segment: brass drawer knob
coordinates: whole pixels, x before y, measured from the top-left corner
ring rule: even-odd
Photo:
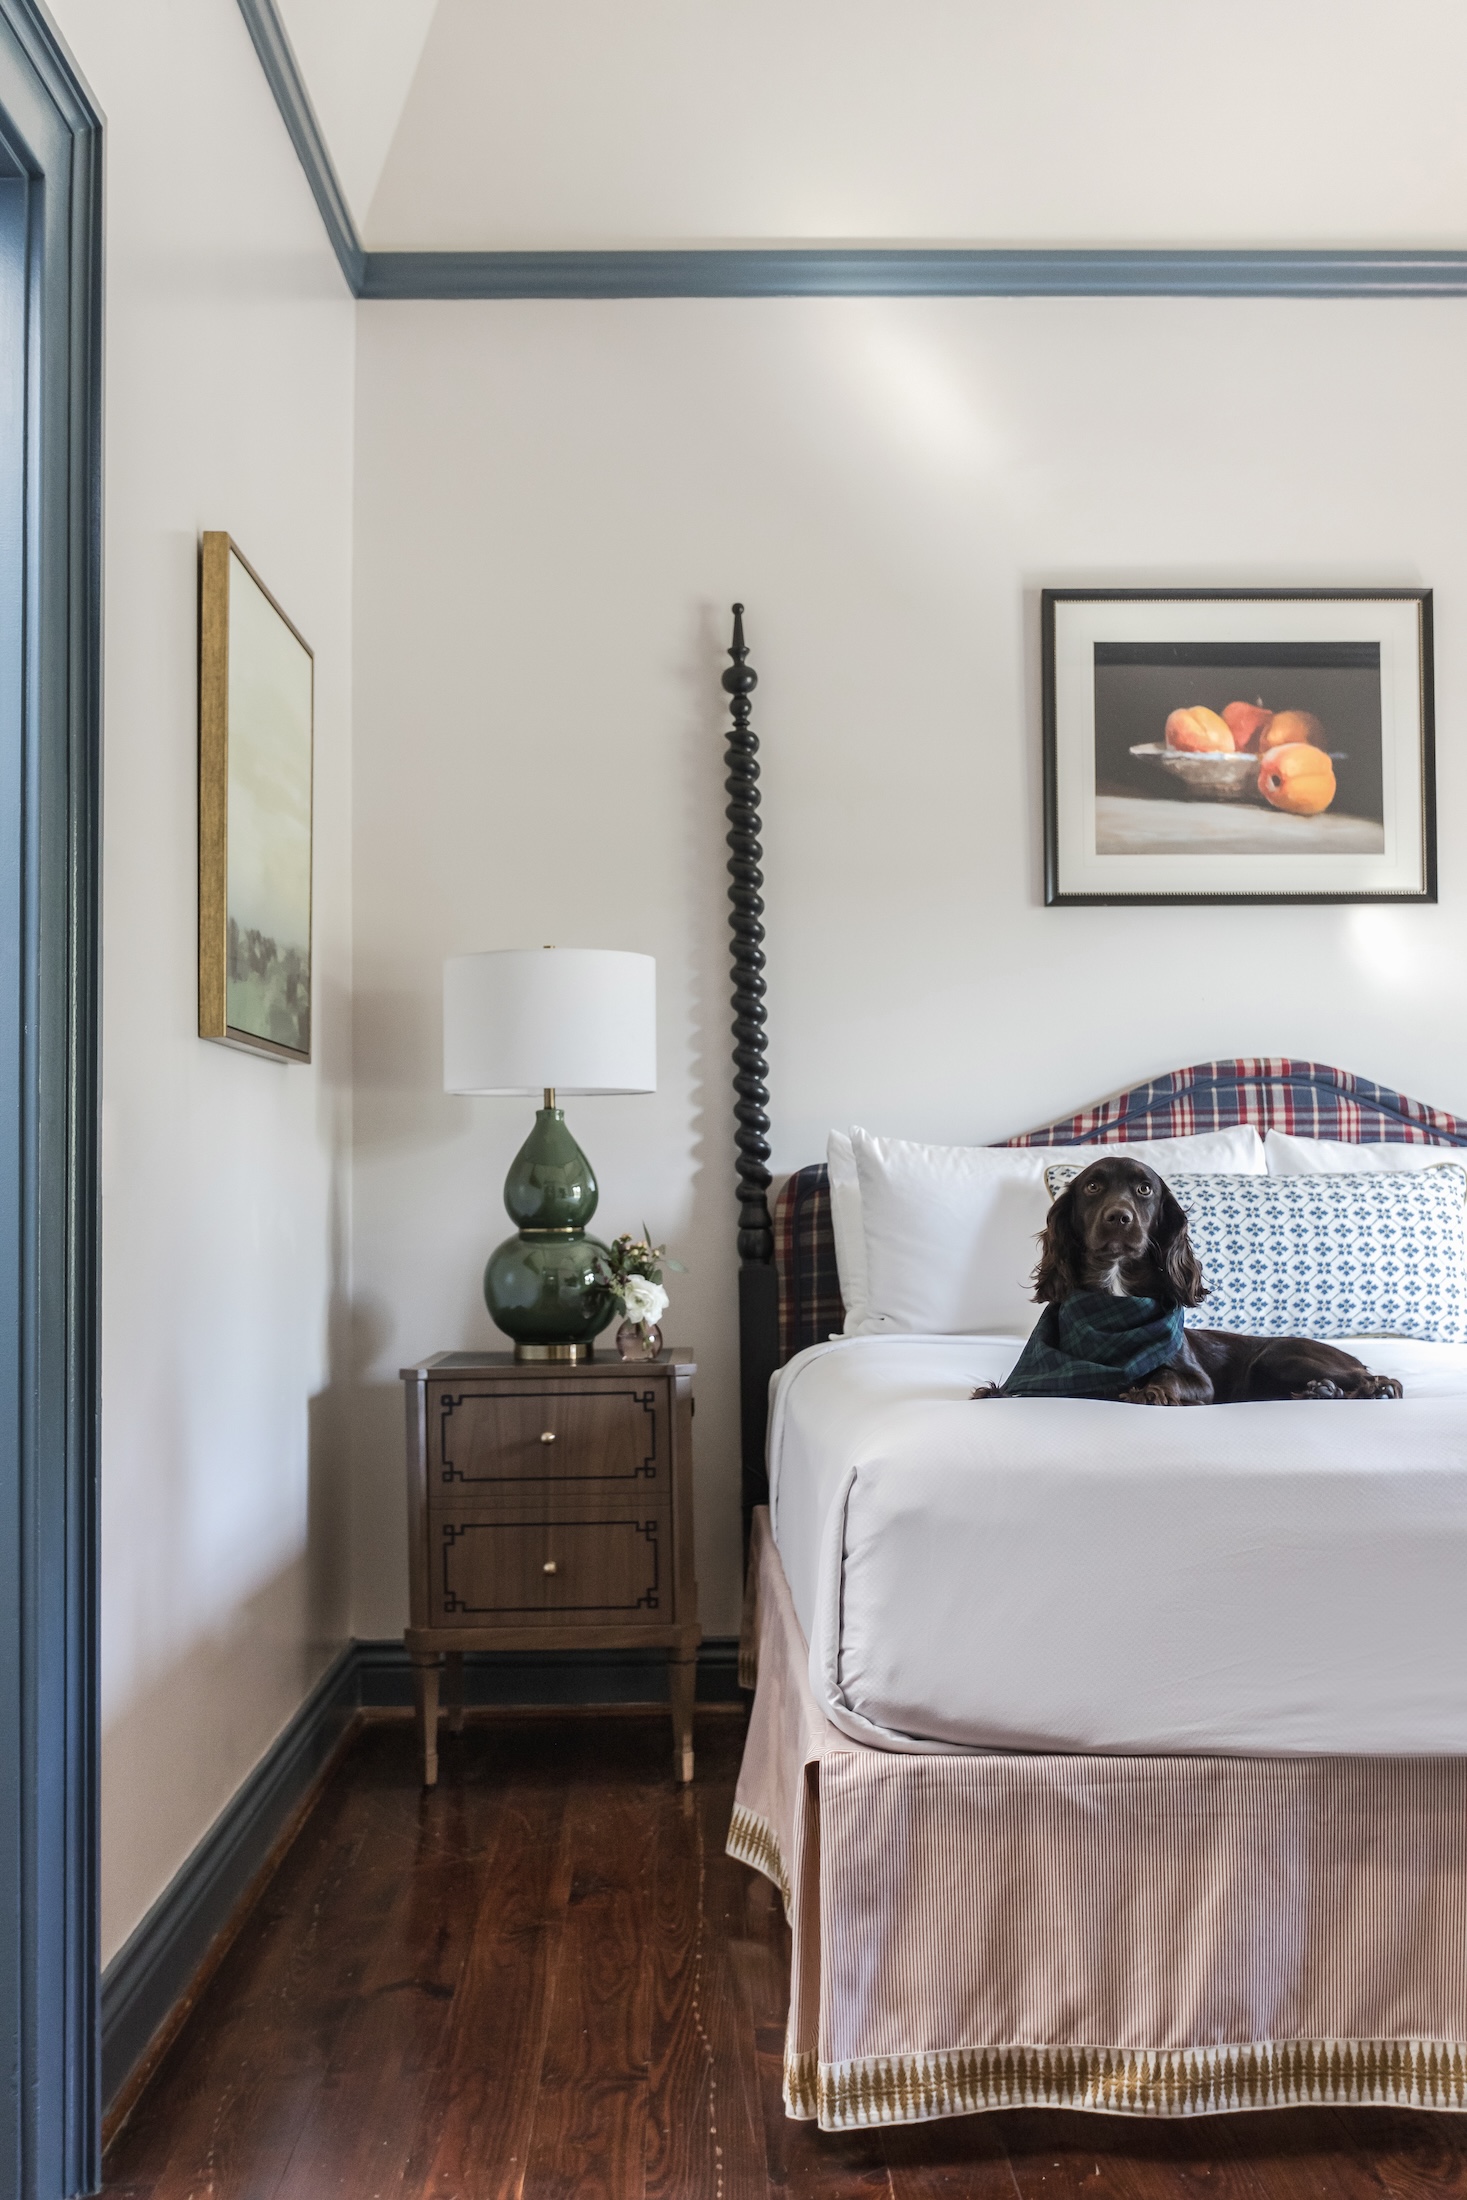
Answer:
[[[557,1562],[552,1559],[544,1562],[542,1570],[547,1575],[553,1575],[557,1574],[558,1570]]]
[[[555,1432],[546,1430],[542,1433],[539,1440],[543,1444],[553,1444],[556,1440]]]

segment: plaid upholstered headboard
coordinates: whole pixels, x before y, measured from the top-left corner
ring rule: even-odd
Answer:
[[[1467,1144],[1467,1121],[1326,1065],[1283,1057],[1206,1062],[1153,1079],[1066,1119],[1002,1142],[1012,1145],[1102,1144],[1181,1136],[1250,1123],[1263,1132],[1271,1127],[1297,1135],[1358,1142]],[[826,1168],[821,1165],[800,1168],[783,1185],[773,1209],[774,1259],[778,1278],[779,1364],[841,1329],[845,1317],[837,1277]]]

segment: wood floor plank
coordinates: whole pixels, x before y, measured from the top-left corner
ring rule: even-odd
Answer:
[[[647,1961],[660,1765],[657,1774],[601,1785],[577,1783],[568,1795],[563,1839],[570,1859],[570,1879],[548,2012],[528,2163],[521,2191],[532,2200],[642,2200],[650,2043],[651,1981]]]
[[[742,1994],[735,1973],[735,1942],[745,1923],[749,1872],[725,1853],[737,1761],[730,1765],[726,1786],[705,1789],[698,1798],[706,1872],[706,1944],[708,1974],[705,2023],[721,2087],[721,2122],[734,2144],[723,2144],[724,2189],[728,2200],[744,2200],[744,2195],[762,2196],[765,2190],[763,2113],[753,2030],[742,2018]]]
[[[894,2200],[1015,2200],[1018,2189],[995,2115],[982,2115],[885,2130],[881,2138]]]
[[[787,2012],[790,1968],[790,1935],[782,1914],[779,1895],[767,1880],[750,1872],[745,1900],[738,1915],[737,1928],[728,1946],[736,1961],[746,1998],[750,2025],[756,2027],[783,2026]]]
[[[480,1910],[473,1946],[452,2010],[450,2055],[427,2095],[421,2139],[422,2175],[405,2179],[405,2189],[447,2200],[516,2200],[523,2183],[535,2120],[547,2023],[573,1872],[573,1854],[566,1834],[564,1789],[518,1781],[505,1800],[507,1833]]]
[[[1217,2119],[1239,2160],[1249,2161],[1257,2171],[1260,2190],[1285,2200],[1363,2200],[1359,2164],[1345,2139],[1338,2112],[1326,2107],[1306,2107],[1284,2111]]]
[[[1467,2119],[1458,2114],[1403,2109],[1343,2108],[1333,2111],[1333,2120],[1350,2151],[1354,2167],[1354,2192],[1389,2196],[1389,2200],[1463,2200],[1467,2193]]]
[[[646,2200],[682,2200],[704,2192],[713,2200],[761,2200],[765,2189],[763,2131],[752,2042],[738,2018],[738,2001],[729,1961],[729,1923],[738,1906],[731,1875],[740,1869],[722,1853],[729,1811],[722,1789],[709,1786],[705,1785],[664,1795],[653,1894],[650,1952],[652,2001],[645,2181]]]
[[[1305,2109],[1244,2115],[1152,2120],[1095,2116],[1073,2111],[1018,2111],[1001,2113],[996,2119],[1021,2200],[1062,2200],[1073,2194],[1104,2200],[1149,2200],[1205,2192],[1215,2200],[1343,2200],[1351,2186],[1340,2177],[1340,2146],[1327,2111]]]
[[[398,2194],[415,2186],[427,2095],[444,2061],[450,2018],[476,1939],[486,1881],[500,1868],[502,1851],[517,1852],[521,1831],[497,1794],[467,1771],[453,1787],[421,1792],[396,1813],[396,1883],[357,1921],[351,2005],[339,2025],[278,2191],[278,2200],[315,2200],[326,2193]],[[403,1764],[403,1787],[416,1767]]]
[[[1226,2140],[1211,2127],[1223,2120],[1208,2119],[1197,2128],[1063,2112],[1000,2112],[996,2118],[1018,2200],[1069,2200],[1072,2195],[1097,2200],[1159,2200],[1205,2190],[1213,2200],[1261,2200],[1267,2190],[1248,2167],[1234,2164]]]
[[[651,2008],[644,2185],[647,2200],[680,2200],[687,2193],[723,2194],[725,2126],[734,2121],[720,2098],[719,2072],[708,2027],[714,1993],[714,1960],[707,1934],[707,1863],[697,1790],[685,1790],[681,1796],[667,1799],[659,1827],[649,1943]],[[735,2110],[743,2107],[740,2091],[731,2088]]]

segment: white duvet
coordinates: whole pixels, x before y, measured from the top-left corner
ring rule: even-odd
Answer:
[[[776,1540],[810,1649],[812,1686],[832,1722],[856,1737],[895,1749],[947,1745],[1051,1751],[1467,1754],[1467,1348],[1384,1339],[1341,1340],[1377,1371],[1401,1377],[1403,1401],[1274,1403],[1170,1410],[1071,1400],[969,1400],[974,1384],[1003,1378],[1022,1348],[1018,1339],[841,1338],[803,1353],[776,1378],[770,1434],[771,1509]]]

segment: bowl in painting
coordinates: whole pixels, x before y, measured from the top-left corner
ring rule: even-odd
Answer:
[[[1161,743],[1132,745],[1131,755],[1153,762],[1180,784],[1181,791],[1195,799],[1238,800],[1255,793],[1260,759],[1250,752],[1219,753],[1172,750]]]

